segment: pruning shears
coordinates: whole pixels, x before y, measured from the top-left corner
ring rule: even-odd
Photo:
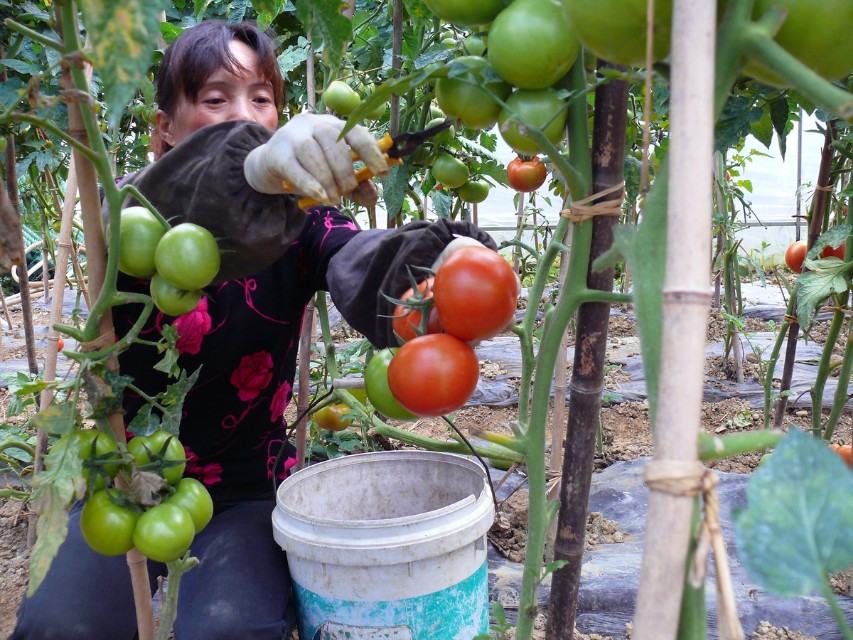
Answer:
[[[402,158],[418,149],[425,140],[449,128],[453,122],[450,118],[440,123],[422,130],[403,133],[393,137],[387,132],[378,140],[378,144],[384,155],[389,167],[403,162]],[[356,171],[355,176],[359,184],[373,177],[373,172],[365,165]],[[298,204],[299,208],[304,209],[321,203],[310,197],[299,198]],[[352,158],[355,162],[360,159],[356,152],[352,152]],[[284,188],[289,191],[291,186],[285,182]]]

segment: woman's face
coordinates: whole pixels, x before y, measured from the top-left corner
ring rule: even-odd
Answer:
[[[230,49],[235,58],[247,70],[240,75],[234,75],[225,69],[220,69],[211,75],[198,93],[197,100],[191,103],[186,96],[179,96],[174,114],[169,115],[161,110],[156,113],[157,127],[163,140],[172,147],[202,127],[227,121],[241,120],[254,121],[273,131],[277,128],[278,114],[271,85],[264,78],[260,71],[256,53],[247,45],[237,40],[230,40]]]

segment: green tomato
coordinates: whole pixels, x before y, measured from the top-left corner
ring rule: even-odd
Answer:
[[[210,231],[196,224],[187,222],[176,225],[166,232],[157,245],[155,253],[155,264],[157,273],[176,287],[189,291],[201,289],[211,283],[219,270],[221,261],[219,249],[216,240]]]
[[[158,309],[168,316],[179,316],[194,310],[198,304],[202,294],[201,290],[186,290],[178,288],[158,274],[154,274],[149,285],[150,293]]]
[[[392,394],[389,387],[387,373],[388,367],[397,349],[384,349],[376,352],[366,365],[364,374],[365,382],[365,388],[369,401],[378,412],[388,418],[402,420],[414,420],[417,416],[405,409]]]
[[[502,109],[498,119],[500,135],[517,152],[524,155],[535,155],[542,151],[534,140],[527,134],[519,130],[518,123],[510,120],[514,112],[519,117],[522,123],[542,129],[544,134],[555,145],[564,137],[567,114],[567,103],[559,97],[553,88],[538,90],[516,90],[506,101],[508,108]]]
[[[458,188],[456,192],[458,196],[462,201],[470,203],[479,203],[484,201],[488,196],[490,191],[490,187],[489,183],[483,180],[470,180]]]
[[[488,59],[493,69],[508,83],[522,89],[544,89],[550,87],[566,74],[578,56],[580,45],[572,30],[568,15],[559,0],[516,0],[512,5],[498,15],[489,29]]]
[[[432,137],[434,145],[438,147],[448,145],[453,142],[456,134],[454,126],[451,126]],[[431,120],[426,124],[425,129],[429,129],[435,126],[437,126],[445,122],[446,118],[442,117]]]
[[[463,49],[467,55],[481,56],[486,52],[487,42],[486,38],[475,35],[468,35],[463,41]]]
[[[200,532],[212,519],[214,508],[212,499],[209,492],[201,482],[194,478],[184,477],[175,485],[175,492],[165,499],[164,503],[174,504],[186,510],[191,516],[196,534]]]
[[[490,22],[505,8],[505,3],[501,0],[424,0],[424,2],[431,11],[440,18],[457,26],[467,26]]]
[[[136,436],[127,442],[127,449],[139,467],[158,473],[171,485],[177,485],[184,473],[186,458],[183,446],[177,437],[173,436],[164,430],[158,430],[148,436]]]
[[[596,56],[611,63],[629,66],[646,66],[646,24],[647,0],[563,0],[563,4],[570,18],[572,29],[582,43]],[[653,62],[665,58],[669,52],[671,36],[672,0],[655,0]]]
[[[478,56],[462,56],[453,61],[448,77],[438,79],[435,84],[435,94],[437,102],[446,115],[459,121],[464,126],[476,129],[489,129],[496,123],[501,107],[492,94],[504,101],[513,89],[507,83],[495,78],[487,79],[489,64],[486,59]]]
[[[111,434],[93,428],[77,429],[68,434],[63,435],[54,447],[69,447],[83,463],[83,473],[89,492],[103,490],[107,484],[107,478],[114,478],[117,474],[121,467],[121,455],[118,450],[118,445]]]
[[[81,511],[80,528],[84,539],[91,548],[101,554],[109,556],[121,555],[128,552],[134,545],[133,535],[140,516],[138,512],[127,506],[122,506],[122,493],[114,489],[96,491],[85,503]]]
[[[434,178],[439,182],[450,188],[457,188],[468,182],[469,173],[467,168],[463,162],[447,153],[441,152],[436,158],[432,166],[431,171]]]
[[[140,206],[134,206],[123,209],[120,215],[119,270],[131,276],[142,278],[150,278],[156,271],[154,259],[156,249],[167,229],[161,223],[148,209]]]
[[[344,82],[340,80],[333,80],[323,93],[322,96],[323,101],[326,106],[342,116],[347,116],[353,112],[361,103],[361,99],[357,92]]]
[[[181,558],[187,551],[195,535],[195,529],[192,518],[186,510],[178,505],[163,502],[144,512],[139,518],[133,533],[133,544],[145,557],[158,562],[170,562]]]
[[[773,6],[782,6],[788,13],[781,27],[775,36],[775,41],[800,61],[828,80],[837,80],[848,76],[853,70],[853,37],[850,30],[853,25],[853,3],[849,0],[756,0],[753,6],[753,18],[758,18]],[[743,70],[745,74],[772,86],[785,87],[789,84],[772,70],[754,61],[748,61]]]

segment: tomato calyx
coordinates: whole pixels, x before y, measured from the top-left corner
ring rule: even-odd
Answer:
[[[400,345],[419,336],[443,332],[438,316],[438,311],[434,304],[433,295],[434,274],[428,269],[421,269],[426,273],[430,274],[427,278],[418,283],[410,269],[409,275],[410,287],[398,299],[383,293],[384,298],[394,305],[394,310],[391,316],[393,332]]]

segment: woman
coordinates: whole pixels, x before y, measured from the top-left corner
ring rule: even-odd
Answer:
[[[398,297],[408,286],[407,266],[429,266],[440,256],[475,239],[494,248],[492,240],[470,224],[457,222],[415,222],[395,230],[358,231],[351,220],[329,205],[302,212],[296,204],[300,194],[331,204],[348,193],[365,200],[376,196],[372,183],[356,184],[349,147],[377,174],[388,169],[372,133],[358,126],[338,141],[344,123],[330,116],[301,114],[277,130],[283,99],[283,84],[271,40],[252,25],[209,21],[187,30],[167,50],[158,73],[154,164],[129,178],[172,224],[190,220],[213,231],[223,252],[221,273],[194,311],[175,319],[158,313],[141,333],[143,338],[158,340],[163,325],[170,324],[178,330],[179,366],[188,372],[201,371],[183,406],[180,436],[188,455],[187,473],[204,481],[215,501],[215,518],[194,539],[191,550],[201,563],[182,579],[175,630],[177,639],[288,639],[295,624],[285,555],[272,539],[270,518],[274,503],[273,483],[286,475],[274,462],[286,436],[283,413],[291,397],[302,315],[316,291],[327,290],[347,321],[379,347],[394,343],[388,316],[393,309],[382,293]],[[137,627],[126,559],[102,556],[89,549],[79,532],[79,505],[72,511],[68,535],[38,592],[22,604],[14,638],[131,639]],[[172,382],[153,368],[160,356],[149,346],[133,346],[120,356],[121,374],[132,376],[136,387],[152,395]],[[114,309],[116,332],[123,335],[139,314],[138,305]],[[123,405],[129,422],[145,401],[128,392]],[[147,282],[123,278],[121,289],[147,291]],[[166,567],[149,561],[152,591]]]

